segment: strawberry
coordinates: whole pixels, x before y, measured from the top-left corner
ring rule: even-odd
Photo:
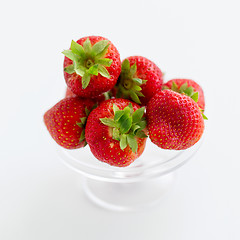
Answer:
[[[94,102],[98,104],[105,100],[109,98],[109,96],[108,92],[101,94],[93,98],[91,98]],[[69,97],[77,97],[77,95],[72,92],[68,87],[66,90],[65,96],[66,98]]]
[[[180,150],[186,149],[192,146],[197,142],[198,142],[202,135],[204,130],[204,120],[201,112],[197,104],[194,100],[187,96],[183,94],[178,93],[171,90],[164,90],[156,93],[156,94],[148,103],[146,112],[149,132],[149,136],[152,142],[161,148],[165,149],[169,149]]]
[[[117,85],[118,92],[117,93],[117,97],[121,97],[131,99],[135,102],[142,105],[146,105],[147,103],[156,92],[157,90],[161,89],[163,81],[163,74],[156,64],[144,57],[140,56],[132,56],[125,59],[122,63],[122,68],[120,76]]]
[[[116,48],[110,41],[105,38],[97,36],[92,36],[86,37],[80,39],[76,42],[72,40],[70,50],[62,51],[65,56],[64,63],[64,75],[67,85],[73,93],[81,97],[90,98],[97,96],[113,88],[116,83],[120,73],[121,69],[121,65],[120,56]]]
[[[114,166],[123,167],[127,166],[133,162],[137,158],[141,155],[145,147],[146,139],[147,136],[146,121],[144,117],[144,107],[140,108],[137,104],[125,99],[110,99],[103,102],[96,108],[90,114],[87,121],[85,135],[86,133],[86,140],[94,156],[99,160]]]
[[[66,99],[68,97],[76,97],[78,96],[74,93],[67,87],[65,95]]]
[[[88,115],[94,104],[93,100],[86,99],[82,99],[78,97],[69,97],[64,99],[59,102],[44,114],[44,121],[47,128],[53,139],[61,146],[68,149],[74,149],[84,147],[86,144],[84,133],[85,132],[84,127]]]
[[[102,101],[107,100],[112,98],[116,98],[116,89],[115,87],[107,92],[101,94],[95,97],[91,98],[92,100],[98,104],[100,104]],[[65,97],[76,97],[77,95],[72,92],[68,87],[66,90]]]
[[[197,102],[200,108],[204,111],[205,107],[204,93],[203,92],[202,88],[194,81],[190,79],[172,79],[165,83],[162,88],[165,89],[170,89],[177,92],[186,94],[187,95],[191,97],[191,96],[197,92],[198,92],[198,102]]]

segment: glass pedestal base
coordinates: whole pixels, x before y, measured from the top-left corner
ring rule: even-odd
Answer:
[[[66,165],[80,174],[83,178],[83,186],[88,197],[95,203],[105,208],[120,211],[124,211],[139,210],[154,205],[159,202],[166,192],[170,189],[174,182],[175,176],[175,170],[185,164],[197,151],[201,145],[202,140],[192,147],[184,151],[164,150],[159,148],[155,145],[150,143],[146,148],[144,152],[140,158],[135,160],[130,166],[121,168],[111,166],[96,159],[92,154],[88,146],[82,149],[74,150],[64,150],[60,148],[59,155]]]
[[[100,181],[88,178],[83,177],[83,184],[84,190],[89,199],[96,204],[107,209],[117,211],[135,211],[142,210],[155,205],[159,203],[163,197],[171,188],[175,181],[176,173],[170,173],[165,175],[158,178],[150,179],[146,180],[143,182],[123,183],[109,182]]]

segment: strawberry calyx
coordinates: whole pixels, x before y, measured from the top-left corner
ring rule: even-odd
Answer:
[[[188,88],[188,83],[186,82],[179,87],[177,85],[173,80],[172,83],[171,90],[188,96],[194,100],[196,103],[198,100],[198,92],[195,92],[192,86],[189,86]],[[165,86],[163,86],[162,90],[167,89],[169,89],[169,87]]]
[[[142,90],[141,85],[147,82],[147,80],[143,80],[139,78],[136,76],[137,68],[136,61],[131,67],[128,59],[125,59],[122,64],[121,72],[117,86],[118,91],[117,92],[117,98],[118,98],[122,97],[127,99],[131,98],[135,103],[141,104],[139,97],[144,97],[144,96],[141,91]]]
[[[177,85],[173,80],[172,83],[171,90],[179,93],[182,94],[186,95],[193,99],[197,104],[198,101],[199,93],[196,91],[193,90],[195,89],[191,86],[188,87],[188,83],[187,82],[183,83],[179,88]],[[203,114],[204,110],[199,107],[200,110],[203,117],[203,119],[208,120],[208,118]],[[164,85],[162,88],[162,90],[168,89],[170,88]]]
[[[103,124],[112,128],[112,138],[119,141],[121,150],[123,150],[129,145],[130,149],[135,153],[137,152],[138,148],[137,138],[146,138],[147,136],[143,131],[146,127],[147,123],[145,117],[143,117],[145,109],[145,107],[144,107],[137,109],[134,113],[133,108],[131,102],[129,105],[122,110],[118,110],[120,109],[114,104],[113,105],[113,110],[114,114],[113,118],[100,118],[100,120]]]
[[[83,44],[83,46],[72,40],[70,50],[65,50],[62,52],[65,56],[73,61],[73,64],[67,66],[64,69],[65,72],[71,74],[76,73],[82,77],[82,88],[85,89],[88,85],[93,75],[98,76],[98,74],[102,75],[103,77],[110,78],[110,74],[106,68],[111,66],[113,60],[105,57],[108,50],[109,45],[110,45],[108,40],[102,40],[96,43],[92,47],[92,45],[88,37]]]
[[[86,117],[84,117],[80,118],[80,122],[75,123],[81,128],[82,128],[82,130],[79,141],[81,142],[84,141],[84,148],[87,144],[87,143],[85,139],[85,129],[87,118],[90,113],[90,111],[86,106],[85,109]]]

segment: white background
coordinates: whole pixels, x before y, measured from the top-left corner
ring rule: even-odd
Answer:
[[[0,240],[41,240],[86,239],[90,240],[101,239],[109,240],[131,239],[198,240],[227,239],[240,240],[240,196],[239,192],[240,172],[239,148],[240,144],[240,117],[239,96],[240,82],[239,75],[240,63],[239,8],[238,1],[186,1],[154,1],[148,0],[130,1],[26,1],[5,1],[1,4],[0,13],[1,32],[0,43],[1,74],[0,113]],[[101,209],[88,201],[78,181],[78,175],[65,167],[58,157],[55,146],[44,126],[42,118],[44,112],[62,98],[66,87],[64,82],[62,66],[63,58],[61,51],[68,48],[72,39],[76,40],[81,37],[90,35],[101,35],[107,37],[117,46],[122,58],[132,55],[140,55],[150,58],[166,73],[166,80],[176,77],[194,78],[204,88],[208,119],[205,140],[200,150],[187,165],[178,170],[178,180],[173,190],[156,208],[135,213],[118,213]]]

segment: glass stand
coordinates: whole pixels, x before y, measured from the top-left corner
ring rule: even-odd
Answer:
[[[176,173],[169,173],[165,175],[158,178],[150,179],[146,180],[143,182],[121,183],[100,181],[84,177],[83,180],[83,187],[86,194],[91,201],[100,206],[106,208],[110,210],[119,211],[135,211],[142,210],[149,207],[153,206],[159,203],[162,198],[171,188],[175,181]]]
[[[61,158],[68,167],[77,172],[83,179],[83,185],[86,195],[95,203],[105,208],[118,211],[126,211],[139,210],[153,205],[159,202],[166,192],[171,189],[175,179],[175,170],[184,165],[197,151],[201,145],[202,141],[201,139],[199,142],[189,149],[182,151],[164,150],[159,148],[153,144],[148,142],[149,146],[146,146],[146,149],[140,158],[135,160],[130,166],[121,168],[111,166],[96,159],[92,154],[88,146],[82,149],[74,150],[65,150],[59,147],[59,154]]]

